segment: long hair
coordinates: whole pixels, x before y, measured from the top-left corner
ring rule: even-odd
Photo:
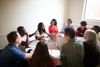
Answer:
[[[32,54],[31,64],[30,62],[31,67],[54,67],[54,63],[49,54],[47,44],[46,44],[43,42],[38,42],[35,50],[33,56]]]
[[[88,66],[89,64],[96,65],[99,63],[99,58],[100,58],[100,56],[99,56],[98,42],[97,42],[97,36],[96,36],[96,32],[92,30],[87,30],[84,35],[85,39],[87,40],[85,42],[82,43],[84,44],[84,50],[85,50],[84,65],[86,65],[86,67],[90,67]],[[90,60],[91,62],[87,61],[87,60]],[[89,56],[89,55],[91,55]],[[90,59],[92,59],[90,60]],[[91,60],[92,60],[92,61]]]
[[[85,34],[84,35],[85,38],[87,42],[89,42],[93,44],[97,44],[97,39],[96,32],[92,30],[86,30]]]
[[[39,33],[40,34],[44,33],[42,32],[46,33],[45,28],[43,28],[43,24],[44,25],[41,21],[38,25],[38,29]]]

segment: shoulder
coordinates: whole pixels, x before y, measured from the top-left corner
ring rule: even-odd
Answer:
[[[78,26],[77,31],[81,30],[81,27],[79,27]]]
[[[18,48],[20,47],[12,46],[10,49],[12,53],[16,55],[19,54],[25,54]]]
[[[81,48],[83,48],[83,42],[77,41],[74,43],[76,47]]]
[[[8,46],[8,50],[9,50],[15,55],[24,55],[24,53],[19,49],[20,48],[14,45],[16,44],[11,45],[9,48]]]
[[[36,30],[35,34],[39,34],[39,32],[40,31]]]
[[[64,47],[67,46],[67,43],[63,43],[62,48],[66,48]]]
[[[18,47],[14,47],[12,52],[17,59],[23,59],[24,61],[25,56],[24,52],[21,51]]]
[[[8,44],[5,49],[7,49],[9,51],[13,52],[18,48],[14,45],[16,44]]]

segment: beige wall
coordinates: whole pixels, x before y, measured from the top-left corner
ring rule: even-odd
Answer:
[[[69,0],[69,4],[68,15],[69,18],[72,18],[74,23],[79,23],[81,20],[82,13],[84,0]]]
[[[23,26],[24,26],[29,33],[31,33],[35,31],[37,27],[37,24],[42,21],[43,22],[45,23],[46,29],[47,31],[48,29],[48,27],[52,18],[56,18],[58,22],[59,29],[61,29],[61,27],[62,23],[66,21],[68,18],[72,18],[74,23],[77,24],[79,24],[82,19],[81,20],[82,15],[84,0],[0,0],[0,35],[4,35],[13,30],[16,30],[17,27],[22,25]],[[88,21],[88,24],[91,25],[96,25],[94,24],[100,25],[99,20],[98,22],[96,21]]]
[[[42,23],[43,21],[45,25],[47,30],[48,30],[48,27],[52,18],[56,18],[59,24],[58,25],[60,30],[61,26],[60,26],[61,24],[64,20],[67,14],[67,0],[0,0],[0,15],[1,13],[0,18],[0,35],[4,35],[8,33],[13,30],[16,30],[17,27],[22,25],[23,26],[24,26],[29,33],[33,33],[37,28],[37,24],[42,21]]]

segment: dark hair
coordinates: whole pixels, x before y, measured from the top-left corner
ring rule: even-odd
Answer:
[[[95,25],[91,28],[97,33],[99,33],[100,31],[100,26]]]
[[[52,19],[50,24],[52,24],[53,20],[55,23],[56,26],[57,24],[57,23],[56,19]]]
[[[45,27],[44,29],[42,28],[43,24],[41,21],[38,25],[38,30],[41,35],[44,31],[46,34]]]
[[[75,30],[72,28],[66,28],[65,27],[64,32],[65,35],[71,37],[69,38],[74,38],[75,36]]]
[[[45,44],[45,43],[41,41],[37,43],[36,48],[32,56],[31,63],[30,61],[31,67],[54,67],[54,63],[49,54],[47,44]]]
[[[72,22],[72,21],[69,17],[68,22],[69,20],[71,24]]]
[[[86,26],[87,24],[87,22],[86,21],[82,21],[80,24],[83,26]]]
[[[17,31],[14,31],[10,32],[7,36],[8,43],[9,42],[15,42],[18,36],[17,33]]]
[[[26,35],[25,34],[25,30],[23,26],[19,26],[17,29],[18,33],[22,36]]]

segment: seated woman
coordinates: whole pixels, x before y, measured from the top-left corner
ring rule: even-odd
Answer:
[[[83,37],[84,34],[87,29],[86,24],[87,26],[87,22],[85,21],[83,21],[79,24],[81,25],[76,31],[76,36],[81,37]]]
[[[52,19],[50,24],[51,24],[49,27],[49,33],[53,33],[57,34],[58,32],[57,23],[56,19]]]
[[[49,35],[46,31],[43,23],[41,21],[38,25],[38,28],[35,33],[35,37],[37,40],[41,40],[47,35]],[[46,35],[45,36],[45,34],[46,34]]]
[[[30,61],[30,67],[55,67],[55,65],[52,58],[50,56],[48,50],[47,44],[43,43],[45,42],[39,41],[41,42],[38,42],[34,52],[32,56],[32,59]]]
[[[100,26],[96,25],[95,24],[92,28],[97,34],[97,36],[100,43]]]
[[[99,53],[98,44],[96,34],[96,32],[92,30],[87,30],[84,35],[84,37],[86,40],[87,41],[83,42],[85,54],[84,59],[84,67],[96,67],[99,62],[99,58],[100,60],[99,56],[100,58]]]
[[[56,19],[52,19],[50,24],[51,24],[48,29],[49,29],[49,33],[51,37],[52,40],[55,40],[56,38],[56,36],[58,32],[57,23]]]

